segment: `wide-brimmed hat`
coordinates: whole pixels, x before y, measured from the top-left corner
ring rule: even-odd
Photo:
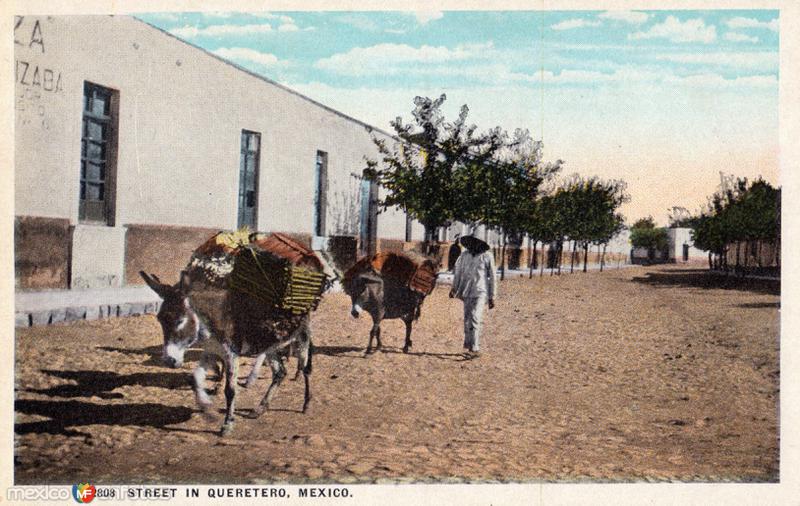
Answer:
[[[468,250],[471,254],[480,254],[489,250],[490,246],[485,242],[473,236],[462,236],[460,240],[461,245]]]

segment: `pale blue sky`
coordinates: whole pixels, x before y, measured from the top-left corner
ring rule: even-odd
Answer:
[[[760,175],[777,184],[778,106],[778,11],[717,10],[713,11],[421,12],[160,13],[136,16],[183,39],[373,125],[386,129],[390,120],[399,115],[408,118],[414,96],[448,94],[445,111],[453,116],[463,102],[470,106],[470,117],[482,130],[498,125],[508,129],[525,128],[544,141],[546,158],[566,160],[566,172],[626,179],[633,201],[624,209],[630,220],[649,214],[664,223],[667,209],[675,204],[696,210],[715,189],[721,171],[752,177]]]

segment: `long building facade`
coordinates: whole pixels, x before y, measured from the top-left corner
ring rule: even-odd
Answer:
[[[314,248],[326,251],[344,266],[358,254],[382,248],[406,248],[423,237],[423,227],[396,210],[379,211],[375,204],[380,189],[362,177],[366,157],[378,157],[372,138],[390,135],[250,72],[134,18],[125,16],[26,16],[15,19],[15,236],[16,286],[19,290],[108,287],[140,283],[138,270],[146,270],[173,281],[195,247],[215,232],[248,226],[253,231],[289,233]]]

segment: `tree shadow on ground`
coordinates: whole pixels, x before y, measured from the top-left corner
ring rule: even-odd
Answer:
[[[163,346],[159,345],[155,345],[141,348],[123,348],[106,346],[102,346],[95,348],[103,351],[116,352],[131,355],[141,355],[149,357],[142,365],[151,366],[164,366],[164,362],[162,357],[163,353]],[[201,349],[190,349],[185,352],[184,361],[187,362],[198,361],[202,353]]]
[[[107,405],[76,401],[32,400],[16,400],[14,406],[15,412],[48,417],[48,420],[15,424],[15,434],[42,433],[72,435],[77,434],[69,428],[91,425],[136,426],[159,428],[188,421],[194,412],[191,408],[150,403],[136,404],[119,404]]]
[[[169,373],[165,372],[153,373],[138,373],[123,375],[110,371],[77,371],[44,370],[40,371],[52,376],[77,382],[77,384],[60,385],[45,389],[29,390],[28,391],[53,397],[89,397],[96,396],[104,399],[123,398],[122,393],[115,393],[112,391],[122,386],[135,385],[149,387],[158,387],[172,390],[185,387],[190,388],[190,375],[186,373]]]
[[[746,278],[711,272],[706,269],[664,269],[653,272],[649,272],[643,277],[634,277],[632,281],[653,286],[673,286],[708,289],[720,289],[745,291],[780,296],[780,279],[771,280]]]

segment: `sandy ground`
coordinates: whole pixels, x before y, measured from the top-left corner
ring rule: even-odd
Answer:
[[[237,424],[232,437],[218,437],[222,414],[212,423],[198,413],[188,382],[198,352],[191,351],[184,369],[172,370],[161,366],[161,331],[155,317],[148,316],[20,329],[16,337],[16,483],[225,483],[527,481],[778,481],[779,299],[777,283],[713,282],[701,269],[656,266],[501,282],[501,299],[489,315],[483,339],[483,354],[475,360],[462,357],[461,304],[447,298],[447,287],[439,287],[426,301],[414,332],[412,354],[401,353],[403,328],[399,321],[384,322],[384,352],[364,357],[370,322],[349,317],[349,302],[341,293],[327,296],[314,317],[315,356],[310,410],[302,415],[302,382],[284,381],[270,410],[257,419],[247,417],[269,383],[267,367],[256,387],[239,391]],[[221,391],[214,399],[221,411],[225,404]]]

